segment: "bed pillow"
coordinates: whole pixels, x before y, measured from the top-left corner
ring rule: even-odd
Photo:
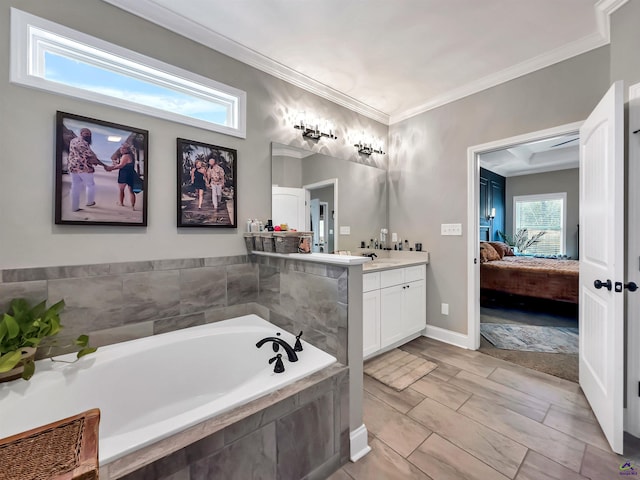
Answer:
[[[480,242],[480,263],[485,263],[490,261],[499,260],[502,258],[496,250],[490,243],[486,242]]]
[[[494,248],[497,251],[501,258],[505,256],[513,256],[514,254],[512,249],[510,246],[503,242],[499,242],[493,241],[494,242],[489,242]]]

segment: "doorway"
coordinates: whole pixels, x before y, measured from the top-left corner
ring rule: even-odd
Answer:
[[[335,234],[335,227],[338,221],[338,178],[333,178],[302,186],[306,197],[305,231],[313,231],[313,240],[312,251],[318,253],[332,253],[338,249],[338,238]]]
[[[563,368],[563,362],[553,355],[540,353],[527,351],[520,353],[494,347],[487,339],[502,335],[516,335],[515,341],[519,345],[518,335],[524,335],[527,339],[524,345],[517,348],[530,349],[538,335],[545,335],[558,329],[577,327],[577,295],[574,305],[569,302],[557,303],[545,298],[539,299],[529,296],[539,294],[517,289],[517,277],[510,279],[497,267],[506,262],[508,267],[512,267],[508,260],[537,262],[540,257],[577,257],[577,243],[571,244],[577,233],[577,221],[571,215],[571,224],[565,220],[564,229],[573,228],[572,233],[563,232],[564,243],[555,247],[551,245],[556,234],[548,235],[545,248],[526,250],[511,258],[489,263],[495,271],[494,283],[481,283],[480,270],[471,261],[469,274],[468,331],[469,347],[474,349],[493,348],[494,355],[509,361],[522,362],[527,366],[558,375],[555,364]],[[569,160],[560,158],[558,166],[550,167],[543,164],[552,158],[552,153],[545,153],[549,148],[558,150],[564,142],[576,144],[580,123],[574,123],[469,148],[469,224],[474,231],[469,236],[469,257],[481,261],[480,241],[504,242],[513,245],[515,234],[523,231],[521,222],[526,220],[514,203],[514,193],[523,192],[514,186],[520,184],[535,189],[533,179],[545,178],[542,173],[545,169],[565,170],[577,167],[577,163],[561,163]],[[494,204],[481,194],[481,168],[507,180],[514,187]],[[481,330],[486,331],[493,330],[493,335],[480,335],[482,322],[494,324]],[[569,343],[577,343],[577,328],[574,336],[570,336]],[[542,199],[540,204],[532,203],[526,207],[546,205],[546,200]],[[577,374],[577,353],[574,357],[575,370],[572,374]],[[529,231],[536,227],[529,226],[525,237],[532,237]],[[545,356],[554,360],[551,364],[542,360]],[[500,183],[491,178],[487,183],[491,185]],[[555,261],[541,258],[540,262]],[[553,298],[555,293],[549,292],[548,297]],[[481,291],[481,286],[490,287]],[[488,192],[489,197],[497,193]]]

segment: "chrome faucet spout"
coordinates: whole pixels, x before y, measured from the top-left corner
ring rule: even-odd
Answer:
[[[256,343],[256,347],[259,348],[263,345],[268,342],[272,342],[276,345],[281,346],[287,354],[289,362],[294,362],[298,361],[298,356],[294,350],[287,342],[280,338],[274,337],[267,337]],[[274,351],[277,351],[277,348],[274,348]]]

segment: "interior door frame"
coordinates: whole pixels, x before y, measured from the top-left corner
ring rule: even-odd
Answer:
[[[640,189],[630,187],[640,182],[640,166],[637,161],[640,156],[640,132],[634,134],[640,127],[640,82],[629,87],[629,114],[627,134],[628,138],[628,153],[626,167],[626,184],[627,200],[626,204],[627,232],[626,247],[627,259],[625,275],[625,282],[633,281],[640,284]],[[626,409],[624,421],[624,430],[636,437],[640,437],[640,398],[637,394],[640,380],[640,349],[630,347],[637,344],[640,340],[640,292],[626,294],[625,311],[627,340],[626,347],[626,393]]]
[[[333,209],[334,230],[333,234],[334,240],[334,251],[338,251],[338,239],[339,235],[337,234],[336,230],[339,224],[338,191],[338,178],[331,178],[323,180],[311,184],[303,185],[303,189],[308,193],[312,190],[324,188],[329,186],[333,186],[333,193],[334,211]],[[328,238],[327,241],[328,244]]]
[[[467,349],[477,350],[480,346],[480,279],[479,256],[479,186],[480,167],[479,158],[480,154],[511,147],[519,144],[567,134],[577,133],[583,122],[581,121],[511,137],[469,147],[467,151],[468,165],[468,200],[467,223],[470,227],[467,239],[467,256],[468,260],[467,283],[467,315],[468,319],[467,334]]]

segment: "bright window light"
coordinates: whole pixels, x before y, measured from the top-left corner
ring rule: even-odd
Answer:
[[[514,220],[515,232],[526,228],[529,238],[540,232],[544,232],[539,241],[527,249],[526,254],[549,255],[562,255],[566,253],[566,192],[561,193],[518,196],[514,196]]]
[[[246,134],[246,93],[234,88],[82,33],[12,8],[11,13],[11,81],[23,85],[93,101],[244,138]]]

